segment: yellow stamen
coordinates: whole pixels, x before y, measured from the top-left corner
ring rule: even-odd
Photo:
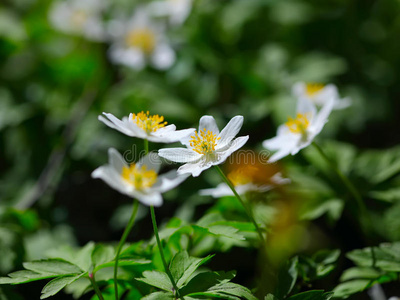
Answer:
[[[144,130],[149,134],[150,133],[155,132],[159,129],[164,127],[164,126],[168,123],[164,121],[164,117],[163,116],[155,115],[149,115],[149,111],[148,110],[145,114],[142,110],[142,112],[135,114],[132,115],[132,118],[135,124],[139,127]]]
[[[217,135],[212,133],[209,129],[207,132],[206,128],[205,128],[198,133],[196,130],[194,136],[191,136],[190,144],[193,150],[198,153],[207,155],[208,154],[212,154],[215,150],[216,142],[221,138],[217,138]]]
[[[149,54],[152,53],[155,47],[156,43],[156,39],[155,34],[151,29],[147,28],[139,28],[137,29],[131,30],[126,36],[125,41],[127,46],[129,47],[133,47],[140,48],[145,54]]]
[[[244,165],[230,172],[227,176],[230,181],[234,184],[234,186],[242,185],[250,183],[252,183],[254,178],[260,170],[256,167],[251,165]]]
[[[285,124],[289,129],[292,133],[298,133],[305,134],[307,129],[309,125],[309,121],[306,115],[308,115],[306,113],[304,114],[298,113],[295,119],[289,117],[287,122]]]
[[[322,90],[325,86],[322,84],[312,83],[308,83],[310,84],[306,84],[306,94],[311,97],[313,96]]]
[[[131,164],[130,167],[123,167],[121,176],[125,181],[131,185],[132,185],[138,190],[142,190],[150,187],[154,185],[157,180],[157,173],[153,170],[147,170],[146,166],[137,167],[135,164]]]

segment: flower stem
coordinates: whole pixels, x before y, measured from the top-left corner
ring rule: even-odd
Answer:
[[[366,214],[366,208],[364,203],[360,194],[351,182],[328,157],[319,145],[314,142],[313,141],[313,145],[324,159],[325,159],[330,166],[336,173],[343,183],[353,196],[356,201],[358,206],[364,215],[365,212]]]
[[[151,216],[154,232],[159,250],[160,254],[164,267],[165,271],[167,274],[171,282],[176,293],[176,297],[183,299],[183,297],[180,297],[178,288],[166,262],[162,247],[160,238],[159,237],[158,229],[155,214],[154,207],[150,205]]]
[[[97,295],[99,300],[104,300],[104,299],[98,286],[96,283],[94,274],[93,272],[89,272],[89,278],[96,294]]]
[[[145,155],[147,155],[149,151],[149,143],[147,139],[144,139],[144,147]]]
[[[135,219],[137,212],[139,204],[139,202],[134,200],[132,213],[127,225],[124,231],[118,246],[116,255],[115,259],[114,272],[114,284],[115,296],[115,300],[118,300],[118,285],[117,280],[118,266],[119,256],[123,246],[134,224]]]
[[[265,239],[261,230],[254,218],[252,211],[248,208],[243,200],[240,196],[235,189],[233,184],[232,183],[225,175],[221,169],[218,165],[214,165],[215,169],[217,170],[221,177],[226,183],[230,188],[245,210],[250,220],[251,220],[255,227],[257,231],[260,238],[260,240],[263,244],[265,241]]]

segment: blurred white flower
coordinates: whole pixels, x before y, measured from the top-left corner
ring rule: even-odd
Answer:
[[[400,298],[398,297],[393,296],[387,299],[383,290],[380,284],[374,284],[368,291],[369,297],[370,295],[371,300],[399,300]]]
[[[190,13],[192,9],[192,0],[162,0],[160,1],[156,1],[149,3],[148,9],[151,14],[157,17],[168,17],[170,25],[181,25],[186,20]]]
[[[90,40],[99,41],[104,41],[106,38],[106,32],[103,24],[102,13],[107,7],[107,1],[101,0],[65,0],[61,1],[54,1],[49,12],[49,18],[50,22],[56,29],[69,34],[81,35]]]
[[[167,122],[165,122],[163,116],[155,115],[149,115],[148,110],[146,113],[142,112],[135,114],[130,113],[129,117],[124,117],[120,120],[110,113],[103,113],[105,117],[101,116],[97,118],[108,126],[121,132],[129,136],[148,140],[152,142],[165,143],[171,143],[180,141],[194,133],[195,129],[176,130],[176,125],[170,125],[166,126]]]
[[[165,26],[151,19],[147,11],[143,8],[138,8],[132,18],[125,22],[118,20],[110,21],[109,32],[113,41],[109,53],[111,60],[118,64],[125,65],[136,70],[140,70],[144,68],[148,62],[155,68],[161,70],[169,69],[175,61],[176,55],[169,43],[165,33]]]
[[[161,194],[174,188],[184,181],[189,175],[178,175],[175,169],[161,175],[157,174],[161,165],[161,161],[157,154],[150,153],[141,159],[138,163],[134,164],[128,165],[119,152],[112,148],[108,150],[109,156],[109,163],[96,169],[92,174],[92,178],[99,178],[106,182],[109,186],[122,193],[138,200],[145,205],[150,206],[161,206],[163,202]]]
[[[240,180],[234,180],[232,173],[228,173],[228,178],[234,185],[236,191],[239,195],[243,195],[249,192],[260,192],[260,193],[268,191],[274,188],[275,186],[290,183],[290,179],[283,178],[281,173],[277,173],[271,177],[268,183],[262,184],[255,183],[251,182],[247,182],[247,178],[235,178]],[[219,184],[216,188],[204,189],[199,191],[200,195],[213,196],[211,197],[218,198],[228,196],[234,196],[234,194],[228,185],[224,182]]]
[[[332,84],[327,85],[311,83],[298,82],[293,85],[292,91],[293,95],[297,98],[306,98],[315,104],[315,105],[320,107],[324,105],[330,98],[334,98],[334,104],[333,109],[336,110],[347,108],[351,105],[351,100],[348,98],[340,98],[338,90],[336,86]]]
[[[159,155],[171,161],[181,163],[186,163],[177,170],[179,174],[191,173],[195,177],[199,176],[201,172],[211,167],[222,163],[235,151],[241,148],[247,141],[249,137],[245,136],[234,139],[242,127],[243,121],[243,116],[234,116],[220,133],[213,116],[203,116],[200,120],[199,131],[180,141],[188,148],[168,148],[159,150]]]
[[[328,119],[334,104],[334,98],[328,98],[318,113],[314,104],[308,98],[299,98],[297,105],[297,114],[295,119],[291,118],[284,124],[278,127],[277,136],[273,138],[264,141],[262,146],[270,150],[277,150],[277,152],[270,157],[269,161],[274,162],[290,154],[294,155],[304,148],[311,144],[314,138],[320,133]]]

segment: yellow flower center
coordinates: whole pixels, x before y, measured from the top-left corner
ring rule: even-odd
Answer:
[[[121,176],[125,181],[131,185],[132,185],[138,190],[142,190],[150,187],[154,185],[157,180],[157,173],[153,170],[147,170],[147,167],[144,165],[138,168],[135,164],[131,164],[130,167],[123,167]]]
[[[313,96],[322,90],[325,86],[322,84],[310,83],[306,85],[306,94],[311,97]]]
[[[135,114],[132,115],[133,122],[140,128],[144,130],[149,134],[153,132],[155,132],[159,129],[164,127],[164,126],[168,123],[164,121],[164,117],[163,116],[155,115],[149,115],[149,111],[148,110],[145,114],[142,110],[142,112]]]
[[[298,133],[305,134],[308,127],[310,123],[306,115],[308,115],[306,113],[304,114],[298,113],[295,119],[289,117],[287,122],[285,124],[289,129],[292,133]]]
[[[234,185],[235,186],[247,184],[253,182],[253,179],[258,172],[260,172],[260,171],[257,167],[250,165],[244,165],[230,172],[227,176],[228,178]]]
[[[215,150],[216,142],[221,138],[217,138],[217,135],[212,133],[209,129],[208,132],[205,127],[204,129],[199,132],[199,134],[196,130],[194,136],[191,136],[190,144],[193,150],[198,153],[207,155],[208,154],[212,154]]]
[[[127,34],[125,42],[127,46],[130,47],[135,47],[141,49],[145,54],[149,54],[152,53],[155,47],[156,43],[156,39],[155,34],[151,29],[145,28],[139,28],[137,29],[132,30]]]
[[[77,28],[82,28],[88,17],[87,13],[85,11],[81,10],[77,10],[73,12],[71,17],[71,21],[74,27],[75,26]]]

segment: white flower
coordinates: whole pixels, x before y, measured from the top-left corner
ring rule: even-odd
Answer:
[[[370,295],[371,300],[399,300],[400,298],[394,296],[387,299],[385,294],[380,284],[374,284],[368,291],[369,297]]]
[[[55,1],[52,6],[49,12],[49,19],[51,23],[56,29],[69,34],[82,35],[91,40],[98,41],[104,41],[106,38],[106,34],[101,15],[107,6],[107,2],[102,0],[66,0],[62,1]]]
[[[109,53],[111,60],[118,64],[122,64],[127,66],[136,70],[140,70],[144,68],[148,62],[155,68],[161,70],[169,69],[175,61],[176,57],[174,50],[171,47],[165,34],[165,27],[152,20],[145,9],[139,7],[130,20],[123,22],[116,20],[110,22],[110,30],[111,37],[114,41],[110,48]]]
[[[248,192],[260,192],[260,193],[268,191],[272,189],[277,185],[280,185],[290,183],[290,179],[283,178],[281,173],[277,173],[270,178],[270,184],[266,184],[260,185],[252,182],[241,184],[235,184],[233,181],[236,192],[240,195],[244,195]],[[226,196],[234,196],[233,192],[227,184],[223,182],[219,184],[216,188],[204,189],[199,191],[200,195],[204,195],[211,196],[215,198],[218,198]]]
[[[103,112],[106,117],[100,116],[97,118],[108,126],[132,137],[136,137],[153,142],[166,143],[171,143],[179,141],[191,135],[196,130],[194,129],[176,130],[176,125],[167,125],[166,127],[167,122],[165,122],[163,116],[155,115],[149,115],[148,110],[146,113],[142,112],[135,114],[130,113],[129,117],[123,117],[121,121],[112,114]]]
[[[295,119],[289,118],[288,122],[280,126],[277,131],[277,136],[273,138],[264,141],[262,146],[270,150],[277,150],[277,152],[270,157],[269,162],[274,162],[290,154],[294,155],[302,149],[310,145],[314,138],[320,133],[328,119],[334,104],[334,98],[329,98],[318,113],[317,110],[313,103],[312,103],[306,98],[298,98],[297,114]]]
[[[243,123],[243,116],[234,116],[220,133],[213,116],[204,116],[200,119],[199,126],[199,132],[196,132],[191,136],[180,141],[188,148],[168,148],[159,150],[159,155],[171,161],[181,163],[186,163],[177,170],[179,174],[191,173],[195,177],[199,176],[201,172],[211,167],[222,163],[235,151],[241,148],[248,140],[248,136],[239,137],[233,140],[241,128]]]
[[[320,107],[324,105],[330,98],[334,98],[334,104],[333,109],[336,110],[347,108],[351,105],[351,100],[348,98],[343,98],[341,99],[336,86],[332,84],[325,85],[321,84],[306,83],[302,82],[298,82],[293,85],[292,91],[293,95],[297,98],[306,98],[315,104],[315,105]]]
[[[137,164],[128,165],[119,152],[112,148],[108,150],[109,158],[109,163],[96,169],[92,174],[92,178],[100,178],[113,188],[122,193],[138,200],[145,205],[151,206],[161,206],[163,202],[161,194],[174,188],[186,179],[189,175],[178,175],[175,169],[159,176],[157,174],[161,165],[161,161],[157,154],[151,153],[142,158]]]
[[[168,17],[170,24],[175,25],[180,25],[186,20],[190,13],[192,8],[192,0],[163,0],[159,1],[155,1],[150,3],[148,7],[150,13],[158,17]]]

